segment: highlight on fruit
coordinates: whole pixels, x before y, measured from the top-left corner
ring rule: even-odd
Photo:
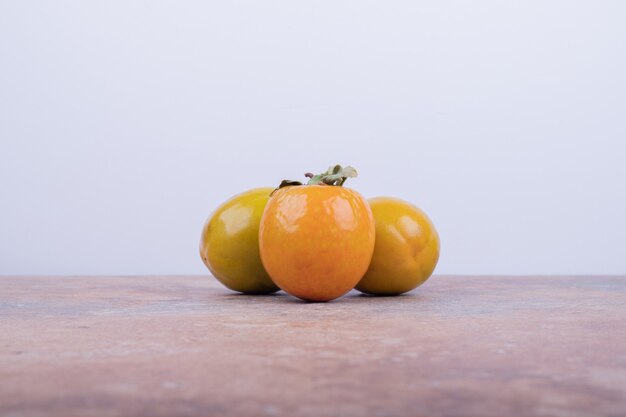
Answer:
[[[325,302],[338,298],[354,289],[366,294],[381,296],[399,295],[415,289],[431,276],[439,259],[440,244],[438,234],[432,222],[422,210],[407,201],[391,197],[378,197],[367,200],[358,192],[344,186],[347,180],[358,176],[357,170],[350,166],[333,165],[320,174],[305,173],[306,182],[284,179],[276,188],[260,187],[236,195],[218,207],[208,218],[202,230],[200,244],[201,259],[215,278],[229,289],[246,294],[268,294],[281,290],[304,301]]]

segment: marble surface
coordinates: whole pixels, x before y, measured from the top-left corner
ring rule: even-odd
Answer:
[[[626,416],[626,277],[577,276],[573,277],[436,276],[411,293],[397,297],[369,297],[354,292],[327,304],[305,303],[286,295],[248,296],[231,293],[209,276],[49,277],[4,277],[0,277],[0,416],[356,416]]]

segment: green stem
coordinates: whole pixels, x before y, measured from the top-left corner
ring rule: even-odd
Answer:
[[[313,174],[309,172],[303,174],[309,179],[306,185],[319,185],[323,184],[333,186],[342,186],[348,178],[355,178],[358,174],[355,168],[349,166],[343,167],[339,165],[332,166],[326,171],[320,174]],[[305,185],[299,181],[283,180],[279,186],[274,191],[287,186],[298,186]]]
[[[356,170],[352,167],[348,166],[344,168],[340,165],[330,166],[327,171],[320,174],[309,176],[305,175],[310,178],[306,185],[326,184],[327,185],[342,186],[348,178],[354,178],[358,175]]]

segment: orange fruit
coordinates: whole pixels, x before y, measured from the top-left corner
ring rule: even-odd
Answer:
[[[368,203],[358,192],[341,186],[320,184],[322,185],[288,186],[277,190],[269,200],[262,217],[259,232],[259,244],[262,263],[275,284],[289,294],[308,301],[327,301],[340,297],[354,288],[368,268],[374,248],[375,238],[374,218]]]

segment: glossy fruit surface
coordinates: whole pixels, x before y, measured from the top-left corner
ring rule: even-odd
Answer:
[[[358,192],[340,186],[322,185],[287,186],[276,191],[267,205],[261,222],[259,238],[262,262],[274,282],[287,293],[308,301],[327,301],[337,298],[351,290],[361,278],[367,269],[373,253],[375,237],[374,221],[367,201]]]
[[[410,291],[425,282],[432,274],[439,258],[440,243],[438,234],[433,224],[423,211],[411,204],[399,199],[383,197],[369,199],[376,225],[376,241],[374,253],[368,270],[363,278],[355,288],[361,292],[378,295],[395,295]]]
[[[235,196],[224,203],[212,214],[206,222],[203,229],[200,244],[200,254],[204,263],[215,277],[229,289],[243,293],[256,294],[271,293],[280,290],[271,280],[261,263],[258,240],[260,220],[273,188],[257,188]]]

